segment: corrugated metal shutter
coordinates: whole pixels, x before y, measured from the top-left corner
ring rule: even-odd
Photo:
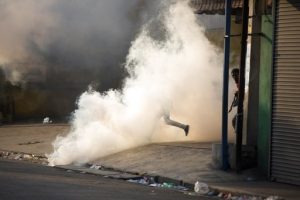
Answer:
[[[274,67],[273,72],[273,103],[271,147],[271,176],[275,181],[300,185],[300,0],[278,0],[276,4],[275,43]]]

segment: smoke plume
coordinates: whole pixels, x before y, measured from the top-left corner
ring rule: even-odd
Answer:
[[[218,140],[220,131],[220,111],[221,98],[220,83],[222,71],[222,54],[207,39],[204,34],[204,30],[186,1],[160,3],[160,12],[145,24],[136,38],[132,43],[126,59],[125,67],[129,75],[125,80],[122,90],[110,90],[100,93],[91,89],[82,94],[77,102],[78,108],[73,114],[72,129],[66,137],[59,137],[53,142],[54,152],[48,156],[50,165],[59,165],[73,163],[83,163],[129,148],[153,142],[197,139],[203,141]],[[171,118],[189,124],[191,128],[189,136],[185,137],[184,132],[180,129],[165,125],[162,118],[163,113],[170,110]]]
[[[112,80],[119,80],[123,73],[118,66],[123,62],[128,50],[131,41],[138,30],[138,26],[144,19],[147,13],[143,11],[149,7],[147,3],[141,0],[130,0],[126,1],[114,0],[106,0],[102,1],[94,0],[87,0],[83,1],[77,0],[38,0],[0,0],[0,25],[2,28],[0,40],[0,65],[4,70],[8,79],[13,82],[20,82],[32,81],[32,74],[37,74],[45,79],[54,76],[45,81],[52,82],[57,80],[54,77],[57,74],[72,71],[75,76],[76,81],[82,83],[88,83],[92,81],[98,81],[107,87],[112,84]],[[85,74],[85,76],[79,76],[78,74]],[[108,74],[111,79],[106,79]],[[76,71],[80,71],[76,75]]]
[[[142,0],[83,0],[0,0],[0,24],[1,28],[0,43],[0,73],[4,73],[6,80],[16,86],[21,86],[21,90],[17,89],[13,97],[16,103],[16,113],[15,120],[36,120],[40,121],[46,116],[59,120],[65,121],[70,112],[74,111],[76,98],[92,83],[100,91],[105,91],[111,88],[120,88],[125,75],[124,68],[119,66],[124,63],[131,42],[139,30],[141,25],[155,10],[157,0],[150,1]],[[29,103],[24,107],[24,101]]]

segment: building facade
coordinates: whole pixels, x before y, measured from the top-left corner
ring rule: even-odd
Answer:
[[[258,166],[271,180],[281,182],[300,185],[300,0],[274,0],[273,2],[267,1],[261,2],[261,21],[260,54],[258,104],[258,133],[257,137],[258,157]]]
[[[247,144],[256,146],[257,152],[257,165],[260,170],[269,180],[279,182],[300,185],[300,0],[252,0],[250,8],[251,15],[249,19],[252,25],[248,39],[251,43],[251,52],[250,67],[248,108],[247,121]],[[224,14],[225,0],[216,0],[212,1],[198,0],[190,1],[195,4],[197,14]],[[243,1],[232,1],[233,15],[238,16],[243,6]]]

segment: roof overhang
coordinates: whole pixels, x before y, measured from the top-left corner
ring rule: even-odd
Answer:
[[[197,14],[219,14],[224,15],[225,13],[225,0],[190,0],[190,4],[193,9],[194,7],[194,12]],[[232,15],[238,15],[241,13],[243,5],[243,0],[232,0]]]

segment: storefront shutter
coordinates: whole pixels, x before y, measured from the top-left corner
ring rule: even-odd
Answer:
[[[275,24],[274,56],[273,77],[272,127],[271,142],[271,158],[270,167],[271,177],[274,181],[300,185],[300,0],[278,0],[276,4],[275,13],[276,17]]]

